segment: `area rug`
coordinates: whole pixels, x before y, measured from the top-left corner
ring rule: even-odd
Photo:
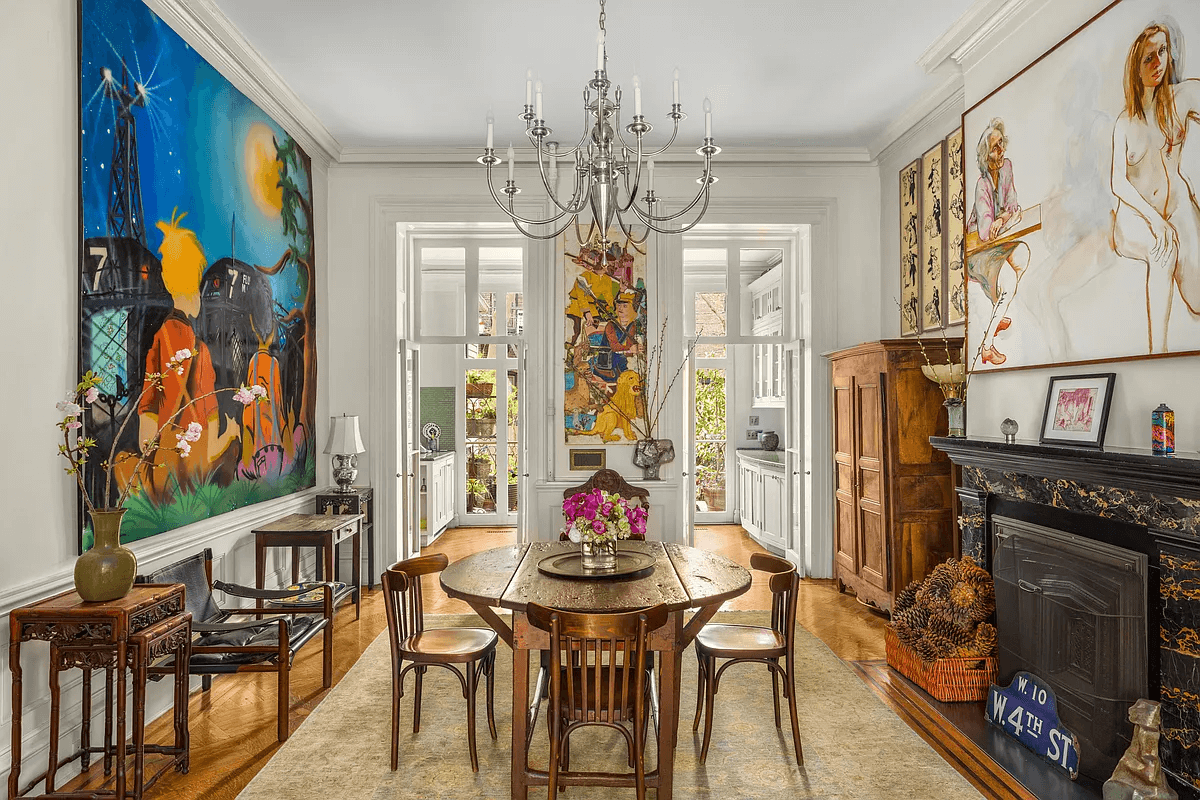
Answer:
[[[979,793],[886,707],[848,667],[814,636],[797,628],[798,710],[805,760],[803,769],[795,764],[785,702],[782,731],[774,726],[770,681],[766,668],[753,664],[734,665],[723,676],[717,697],[712,741],[706,765],[697,762],[703,736],[691,732],[696,686],[696,661],[692,647],[684,654],[680,730],[676,752],[675,789],[676,798],[811,798],[815,800],[891,800],[914,797],[936,800],[979,798]],[[477,727],[480,770],[471,772],[466,740],[465,703],[457,680],[442,669],[431,670],[425,679],[421,732],[411,733],[412,697],[411,675],[402,707],[399,770],[390,771],[390,659],[386,630],[238,797],[242,800],[287,800],[316,797],[356,800],[508,799],[511,731],[511,650],[499,644],[496,695],[497,741],[488,736],[482,687],[479,693]],[[615,731],[584,729],[572,736],[572,769],[626,769],[624,739]],[[571,786],[562,796],[571,800],[602,800],[634,795],[633,791]],[[472,615],[428,617],[427,627],[480,626],[485,623]],[[536,730],[532,763],[544,767],[548,751],[544,712]],[[716,621],[768,625],[765,612],[722,612]],[[651,733],[647,748],[648,769],[653,767],[656,741]],[[531,790],[530,798],[546,798],[546,789]]]

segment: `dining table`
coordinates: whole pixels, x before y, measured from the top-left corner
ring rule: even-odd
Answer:
[[[440,584],[448,596],[466,601],[513,650],[511,799],[526,800],[530,786],[548,786],[548,771],[530,768],[526,734],[535,720],[536,708],[530,709],[529,679],[530,653],[549,649],[549,633],[531,626],[525,613],[529,603],[579,613],[618,613],[665,604],[669,613],[666,625],[650,633],[649,646],[657,655],[658,689],[657,764],[646,776],[646,785],[656,789],[659,800],[672,798],[674,757],[678,728],[682,655],[699,630],[715,615],[724,601],[748,592],[752,581],[748,570],[730,559],[708,551],[676,543],[628,540],[619,542],[619,549],[640,552],[652,557],[654,565],[631,577],[560,577],[542,572],[538,564],[578,551],[580,546],[570,542],[535,542],[497,548],[471,555],[449,565],[441,574]],[[605,785],[634,787],[633,775],[609,777]],[[505,621],[498,609],[511,611],[511,625]]]

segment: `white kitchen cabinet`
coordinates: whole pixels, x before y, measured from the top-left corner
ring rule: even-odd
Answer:
[[[782,266],[776,266],[749,284],[751,299],[752,336],[774,336],[783,334],[782,282]],[[753,348],[753,374],[752,379],[754,407],[785,407],[784,365],[784,350],[782,344],[755,344]]]
[[[436,539],[455,518],[455,463],[454,452],[440,453],[432,458],[423,458],[420,465],[421,481],[421,517],[422,545],[427,545]]]
[[[773,552],[781,555],[785,553],[788,546],[785,508],[783,452],[739,451],[737,455],[737,484],[739,492],[739,512],[741,524],[754,540]]]

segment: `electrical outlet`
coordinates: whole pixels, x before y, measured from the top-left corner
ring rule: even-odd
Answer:
[[[759,415],[749,415],[749,425],[753,426],[757,426],[759,424]]]
[[[746,440],[757,440],[757,430],[746,430]]]

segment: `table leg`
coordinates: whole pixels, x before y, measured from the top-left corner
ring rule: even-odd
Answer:
[[[331,531],[325,538],[325,543],[322,549],[323,571],[323,575],[318,577],[318,580],[336,580],[336,575],[334,567],[336,552],[333,542],[333,535]]]
[[[368,569],[367,583],[368,589],[373,590],[374,584],[375,570],[374,553],[375,549],[374,542],[374,526],[367,533],[366,541],[367,547]]]
[[[22,738],[21,722],[22,702],[22,673],[20,659],[20,640],[14,636],[10,646],[10,658],[9,663],[12,682],[11,753],[11,766],[8,782],[8,796],[13,799],[19,796],[19,779],[21,763],[21,748]],[[10,616],[10,626],[14,625]]]
[[[149,658],[147,641],[146,650],[139,646],[133,671],[134,715],[133,725],[134,769],[134,781],[133,790],[134,800],[141,800],[143,794],[145,751],[145,720],[146,662]]]
[[[179,750],[177,770],[183,774],[187,774],[190,767],[190,735],[188,726],[189,708],[189,666],[191,651],[190,624],[189,634],[175,652],[176,670],[175,679],[176,705],[174,714],[175,732],[175,746]]]
[[[358,531],[354,536],[352,542],[353,565],[352,572],[352,576],[354,588],[354,599],[356,611],[356,620],[360,619],[361,613],[361,539],[362,533],[361,522],[358,522]]]
[[[59,664],[60,652],[58,646],[52,643],[50,650],[49,681],[50,701],[50,720],[49,763],[45,781],[45,786],[47,794],[55,792],[55,784],[58,761],[58,749],[60,706],[61,693],[59,679]]]
[[[110,775],[112,768],[112,740],[113,718],[113,669],[105,669],[105,707],[103,755],[103,770],[105,776]]]
[[[291,549],[291,557],[292,585],[299,584],[300,547],[293,546]],[[320,564],[318,563],[315,569],[320,570]]]
[[[92,670],[88,668],[83,668],[81,695],[81,768],[85,772],[90,765],[90,755],[91,699],[91,684]]]
[[[658,767],[659,779],[656,797],[660,800],[671,800],[673,788],[673,773],[675,744],[679,715],[679,701],[681,662],[678,651],[661,651],[659,683],[660,687],[660,723],[658,741]]]
[[[255,554],[256,580],[256,586],[259,590],[264,588],[265,580],[265,543],[261,535],[256,535]]]
[[[115,793],[117,798],[124,798],[126,791],[126,745],[127,723],[126,671],[127,645],[126,641],[117,641],[116,691],[115,770]]]
[[[527,800],[528,796],[527,770],[528,756],[526,745],[526,731],[529,688],[528,683],[530,651],[519,647],[514,647],[513,652],[512,752],[511,765],[511,800]]]

